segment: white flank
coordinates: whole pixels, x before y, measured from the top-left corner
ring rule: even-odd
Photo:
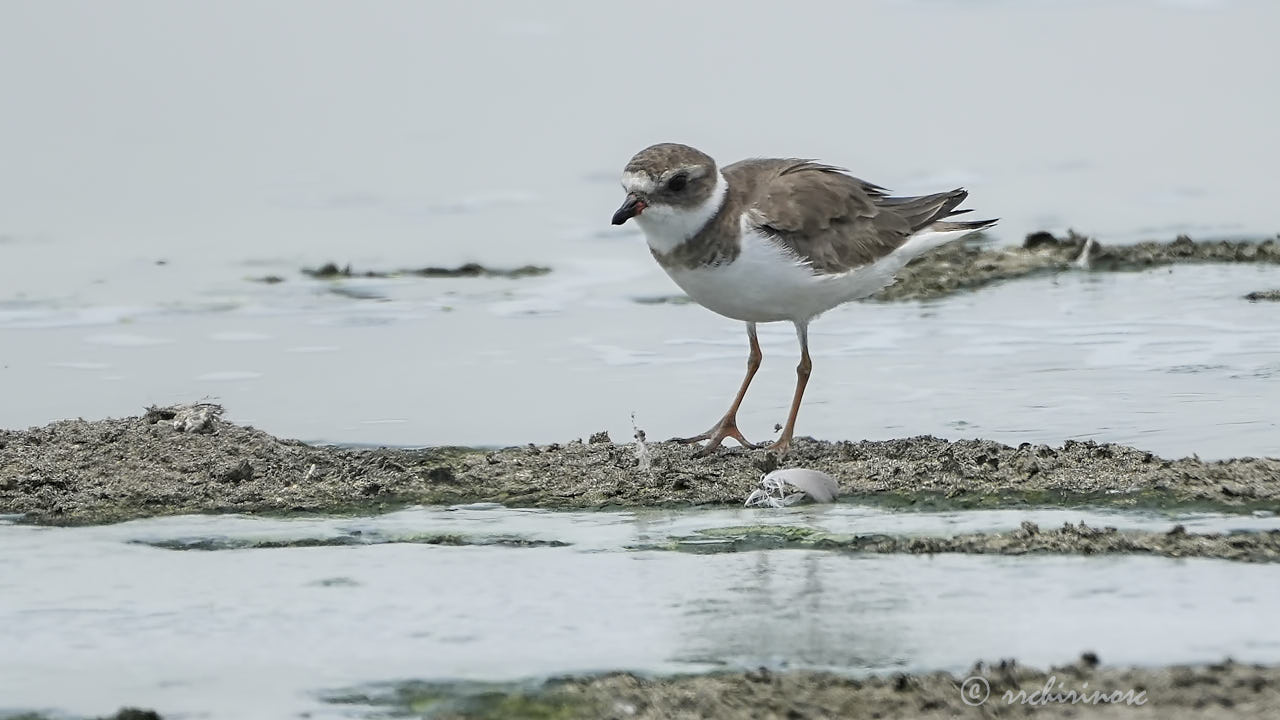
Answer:
[[[967,230],[940,232],[924,231],[915,235],[891,254],[873,263],[836,275],[819,275],[787,249],[767,237],[748,228],[744,219],[741,254],[730,263],[692,269],[672,268],[667,273],[694,301],[722,315],[747,322],[806,321],[840,304],[869,296],[894,282],[894,274],[912,259],[934,248],[972,232]]]
[[[712,193],[702,204],[690,209],[684,209],[666,205],[652,205],[645,208],[635,219],[645,234],[649,247],[661,253],[667,253],[694,236],[716,215],[724,201],[728,188],[728,182],[721,173],[717,172],[717,181]],[[626,185],[626,176],[624,176],[624,188]]]

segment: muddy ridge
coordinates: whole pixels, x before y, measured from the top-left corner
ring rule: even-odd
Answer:
[[[1130,271],[1177,263],[1280,263],[1280,241],[1271,238],[1261,242],[1243,241],[1195,241],[1184,235],[1170,242],[1144,242],[1133,245],[1104,245],[1088,237],[1071,232],[1066,238],[1058,238],[1047,232],[1029,234],[1021,247],[992,248],[972,243],[954,243],[932,251],[909,264],[898,274],[898,281],[872,297],[879,300],[915,300],[941,297],[959,291],[970,290],[1004,280],[1076,269],[1103,271]]]
[[[550,268],[540,266],[528,265],[508,269],[492,268],[476,263],[468,263],[454,267],[438,267],[434,266],[388,271],[355,271],[349,263],[343,267],[331,262],[316,268],[304,268],[300,271],[307,276],[320,279],[367,278],[386,278],[412,276],[427,278],[453,278],[490,277],[513,278],[535,277],[551,273]],[[276,277],[275,282],[282,280],[275,276],[268,277]],[[274,282],[263,278],[263,282]]]
[[[962,676],[948,673],[905,674],[857,679],[819,672],[758,670],[652,679],[624,673],[557,680],[535,690],[476,687],[467,692],[433,683],[401,683],[378,690],[330,699],[335,703],[371,705],[416,716],[474,720],[519,717],[607,720],[691,720],[707,718],[752,718],[758,720],[791,720],[807,718],[879,718],[883,720],[949,720],[954,717],[1147,719],[1151,720],[1273,718],[1280,716],[1280,669],[1225,661],[1218,664],[1147,669],[1100,668],[1097,656],[1086,652],[1076,663],[1043,670],[1027,668],[1010,659],[990,665],[979,663]]]
[[[784,459],[763,451],[725,449],[707,458],[693,458],[695,447],[668,442],[647,443],[643,465],[634,443],[616,445],[603,433],[569,443],[487,450],[462,448],[362,449],[310,445],[225,421],[220,406],[204,404],[150,409],[141,416],[93,421],[70,420],[21,431],[0,431],[0,513],[23,513],[32,522],[63,524],[108,522],[137,517],[198,512],[371,512],[415,503],[499,502],[513,507],[576,508],[741,504],[765,472],[780,467],[805,467],[827,472],[838,480],[843,497],[899,506],[952,508],[1084,503],[1154,507],[1191,506],[1240,510],[1280,511],[1280,459],[1246,458],[1209,463],[1193,458],[1172,460],[1123,445],[1068,441],[1061,447],[1025,444],[1013,447],[986,440],[945,440],[927,436],[884,441],[830,442],[801,438]]]
[[[1032,522],[1023,522],[1020,528],[1009,533],[985,532],[948,536],[844,535],[831,534],[804,527],[781,525],[715,528],[692,536],[674,538],[662,544],[645,546],[641,549],[673,550],[701,554],[773,549],[797,549],[886,554],[920,554],[929,555],[945,553],[1018,555],[1037,554],[1143,554],[1167,557],[1204,557],[1246,562],[1280,562],[1280,531],[1200,534],[1188,533],[1183,525],[1176,525],[1168,532],[1120,530],[1114,527],[1094,528],[1083,523],[1065,524],[1060,528],[1042,529]]]
[[[351,707],[355,718],[367,707],[375,717],[429,717],[438,720],[506,720],[510,718],[555,718],[559,720],[696,720],[750,718],[754,720],[802,720],[812,718],[877,718],[881,720],[949,720],[956,717],[988,717],[1016,719],[1101,718],[1108,720],[1269,720],[1280,716],[1280,668],[1225,661],[1207,665],[1154,668],[1113,668],[1101,666],[1097,655],[1085,652],[1077,662],[1040,671],[1007,659],[990,664],[980,662],[961,675],[942,672],[852,678],[823,672],[754,670],[654,678],[622,673],[555,679],[533,688],[520,684],[404,681],[330,693],[324,700],[330,704]],[[103,720],[161,720],[155,711],[126,708]],[[46,716],[33,714],[18,717],[42,720]]]

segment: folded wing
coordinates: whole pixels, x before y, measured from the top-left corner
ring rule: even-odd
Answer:
[[[954,210],[968,195],[963,189],[917,197],[890,197],[885,189],[852,176],[840,168],[807,160],[749,160],[726,167],[724,173],[742,175],[743,170],[750,169],[758,182],[748,184],[747,221],[750,227],[786,247],[817,272],[825,274],[840,273],[874,262],[902,246],[908,238],[945,218],[966,212]],[[985,222],[972,223],[973,230],[985,226]]]

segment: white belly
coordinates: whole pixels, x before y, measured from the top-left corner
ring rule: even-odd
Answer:
[[[742,252],[730,263],[693,269],[668,269],[668,274],[694,301],[721,315],[747,322],[804,321],[847,301],[872,294],[892,281],[892,273],[877,272],[874,264],[840,275],[819,275],[789,252],[765,237],[749,232],[744,234]]]
[[[843,303],[868,297],[894,282],[896,273],[912,259],[938,246],[972,233],[968,230],[940,232],[924,231],[913,236],[895,251],[875,262],[841,274],[829,275],[816,274],[787,250],[763,236],[744,228],[742,250],[732,263],[693,269],[667,269],[669,276],[696,302],[721,315],[747,322],[806,321]]]

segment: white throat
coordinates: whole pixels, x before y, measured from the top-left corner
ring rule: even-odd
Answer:
[[[691,208],[682,208],[660,205],[649,206],[635,219],[645,234],[649,247],[663,254],[668,253],[694,236],[714,217],[723,205],[728,189],[727,180],[717,168],[717,181],[712,193],[703,203]]]

